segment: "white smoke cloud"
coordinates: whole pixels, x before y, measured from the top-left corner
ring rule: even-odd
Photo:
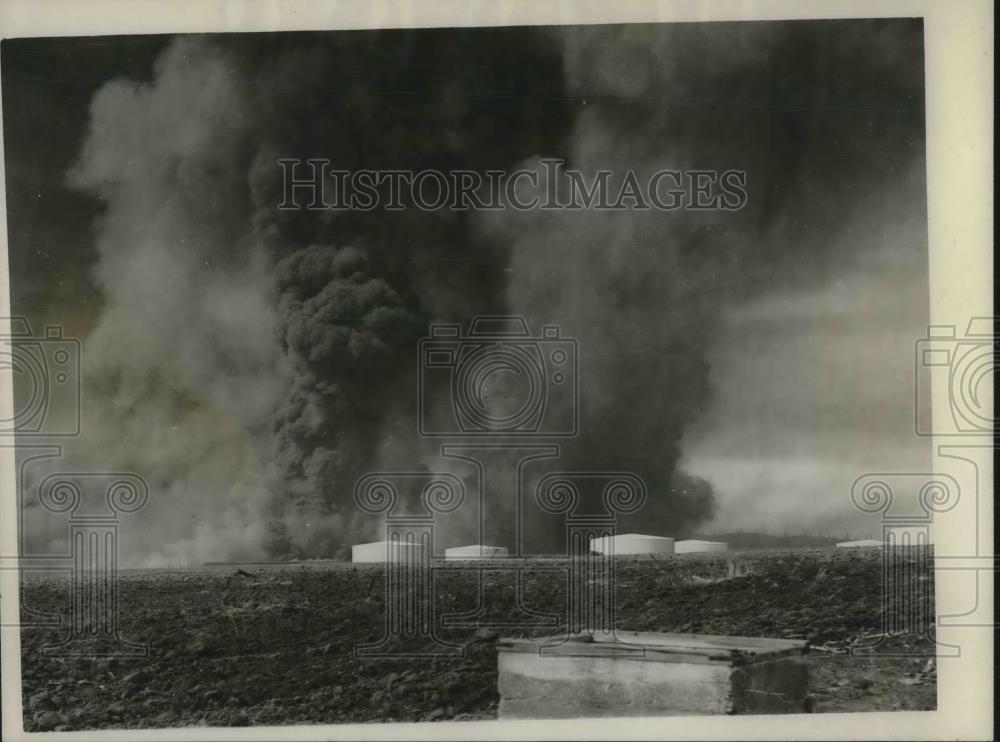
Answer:
[[[118,80],[102,87],[93,100],[87,138],[69,178],[72,185],[100,197],[107,205],[97,227],[97,280],[107,304],[82,349],[84,380],[84,433],[71,451],[105,470],[139,471],[150,484],[151,499],[144,511],[130,517],[121,530],[124,561],[171,562],[260,554],[267,493],[267,464],[258,441],[284,382],[266,252],[253,242],[244,161],[252,116],[232,60],[209,44],[183,38],[173,43],[157,62],[155,81],[147,85]],[[156,535],[152,555],[149,532]]]

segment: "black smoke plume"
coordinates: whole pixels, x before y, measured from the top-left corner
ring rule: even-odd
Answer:
[[[150,560],[193,561],[257,554],[336,555],[366,535],[352,503],[353,482],[369,470],[427,467],[433,448],[415,435],[416,343],[433,320],[466,322],[476,314],[524,313],[534,325],[556,323],[580,344],[581,434],[567,446],[559,468],[630,470],[647,480],[651,503],[632,521],[647,530],[679,534],[712,514],[712,486],[681,472],[681,437],[710,395],[706,355],[721,303],[753,292],[800,250],[808,230],[833,229],[851,203],[842,178],[817,178],[819,172],[866,174],[868,183],[889,180],[870,156],[894,122],[879,118],[873,129],[842,111],[885,91],[876,84],[859,91],[837,80],[911,79],[903,69],[912,54],[887,25],[697,24],[550,29],[454,29],[176,38],[159,59],[152,82],[110,81],[93,99],[88,133],[70,181],[107,205],[97,227],[96,279],[107,301],[85,348],[89,424],[82,444],[101,464],[138,470],[149,478],[153,497],[147,513],[167,541],[155,553],[137,536],[126,549]],[[280,211],[282,181],[278,158],[324,157],[341,170],[509,170],[555,156],[571,167],[648,175],[659,167],[747,170],[751,202],[742,212],[535,212],[529,213]],[[846,128],[854,137],[837,151],[812,146]],[[810,256],[811,275],[821,275],[831,256]],[[872,39],[884,41],[871,57]]]

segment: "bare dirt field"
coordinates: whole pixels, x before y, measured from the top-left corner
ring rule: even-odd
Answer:
[[[321,562],[283,565],[220,565],[193,570],[126,572],[119,578],[120,630],[124,638],[149,645],[147,658],[47,657],[43,648],[66,639],[67,628],[22,628],[24,726],[30,731],[199,725],[230,726],[269,724],[495,719],[497,702],[496,637],[557,634],[561,628],[538,624],[540,614],[565,615],[566,577],[558,562],[537,566],[522,562],[520,602],[513,572],[497,564],[448,563],[432,570],[440,639],[450,645],[438,658],[375,660],[355,657],[354,647],[383,637],[386,618],[384,566]],[[877,549],[800,549],[617,560],[618,626],[630,630],[800,638],[810,640],[810,696],[814,712],[928,710],[936,706],[936,673],[932,641],[918,633],[892,636],[864,655],[850,651],[877,641],[883,625],[881,552]],[[30,610],[68,615],[68,579],[25,577],[22,606]],[[439,625],[469,611],[475,615],[459,627]],[[922,576],[930,588],[923,592],[933,601],[932,576]],[[477,592],[485,596],[477,610]]]

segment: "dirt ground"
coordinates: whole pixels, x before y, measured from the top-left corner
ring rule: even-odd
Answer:
[[[26,627],[22,629],[24,726],[30,731],[206,725],[227,726],[270,724],[495,719],[497,704],[496,637],[559,634],[544,616],[564,616],[566,582],[564,564],[522,565],[520,601],[511,569],[483,569],[482,563],[450,563],[432,571],[436,615],[465,626],[439,626],[436,658],[377,660],[355,657],[354,647],[381,639],[387,621],[383,566],[329,563],[293,564],[278,568],[261,565],[225,565],[186,571],[124,573],[119,580],[119,633],[128,640],[148,643],[148,657],[128,658],[47,656],[45,647],[65,640],[67,628]],[[936,703],[936,672],[932,639],[921,635],[922,625],[912,634],[880,637],[883,615],[880,550],[801,549],[617,560],[618,627],[633,630],[800,638],[810,640],[810,700],[814,712],[931,710]],[[68,579],[27,577],[22,588],[23,620],[49,613],[68,615]],[[921,592],[933,601],[932,578],[926,575],[911,578],[927,582]],[[421,652],[431,645],[405,646]]]

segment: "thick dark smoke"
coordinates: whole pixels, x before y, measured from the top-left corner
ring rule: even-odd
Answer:
[[[366,536],[351,499],[355,481],[372,470],[410,470],[424,466],[429,449],[416,436],[416,346],[431,320],[465,321],[476,313],[503,311],[501,256],[492,243],[475,237],[470,214],[421,211],[327,214],[277,212],[281,183],[274,168],[278,157],[322,155],[337,169],[504,169],[528,152],[557,145],[564,124],[558,56],[528,31],[495,32],[361,33],[301,45],[291,42],[260,70],[261,141],[250,178],[257,205],[257,228],[272,245],[281,352],[293,366],[291,390],[279,403],[276,421],[277,465],[272,512],[279,523],[268,546],[273,553],[342,554],[349,543]]]
[[[870,66],[892,81],[912,56],[877,26],[768,24],[546,29],[400,31],[177,38],[161,56],[150,84],[118,80],[105,85],[93,100],[89,132],[70,182],[107,204],[97,229],[97,278],[107,304],[85,348],[89,431],[82,444],[101,465],[140,471],[150,480],[152,501],[145,514],[167,541],[154,554],[132,528],[122,533],[130,556],[181,562],[262,554],[335,555],[367,535],[351,501],[354,481],[367,471],[428,466],[434,449],[416,436],[416,346],[432,320],[467,322],[474,314],[524,313],[535,327],[552,322],[580,343],[580,435],[566,446],[559,468],[636,472],[651,488],[650,504],[632,521],[644,529],[681,535],[714,512],[711,484],[681,472],[681,436],[710,398],[706,355],[722,302],[746,295],[804,249],[811,277],[822,276],[832,257],[809,252],[807,232],[834,229],[856,197],[845,190],[844,172],[868,183],[885,181],[871,157],[886,131],[832,114],[857,97],[837,80],[857,80],[860,52],[880,54]],[[554,156],[581,170],[612,169],[616,185],[629,169],[646,178],[657,169],[746,169],[751,201],[743,212],[572,211],[523,213],[278,211],[282,184],[278,158],[328,157],[334,169],[512,169]],[[839,149],[828,143],[846,124],[856,139]],[[816,179],[825,168],[839,177]]]
[[[172,562],[227,557],[263,550],[312,556],[336,554],[365,534],[354,520],[353,483],[361,474],[378,469],[413,469],[426,455],[415,435],[415,346],[431,320],[465,320],[477,313],[503,311],[502,257],[490,241],[472,234],[470,214],[410,210],[400,213],[279,212],[282,182],[278,158],[327,156],[335,169],[504,169],[528,153],[556,147],[565,124],[558,53],[529,31],[389,32],[175,40],[158,62],[154,81],[146,86],[118,80],[102,88],[92,104],[90,129],[71,182],[108,203],[98,230],[98,279],[109,301],[86,347],[88,398],[95,401],[86,444],[104,465],[126,466],[149,475],[157,527],[176,540],[155,556]],[[138,541],[132,553],[149,551]]]
[[[540,153],[565,157],[567,166],[594,175],[598,169],[611,170],[614,195],[630,169],[643,184],[658,170],[741,170],[747,173],[749,202],[741,211],[614,210],[506,212],[486,216],[486,225],[511,246],[508,307],[541,323],[555,323],[580,343],[581,433],[566,449],[561,465],[574,469],[629,470],[642,475],[650,489],[650,504],[623,524],[681,536],[713,514],[712,486],[679,470],[683,431],[702,413],[711,393],[706,352],[714,341],[723,308],[791,281],[804,287],[829,281],[830,267],[849,264],[866,245],[862,234],[845,252],[838,235],[850,227],[867,191],[888,188],[909,170],[894,168],[896,157],[884,153],[888,141],[902,148],[922,139],[919,69],[906,68],[920,58],[919,36],[898,25],[836,22],[805,24],[690,24],[575,28],[558,31],[574,118],[568,153]],[[546,169],[529,159],[523,166],[538,168],[544,194]]]
[[[351,248],[326,245],[304,248],[279,261],[275,268],[281,347],[295,369],[292,385],[281,405],[276,420],[277,462],[282,478],[274,484],[285,492],[281,502],[286,515],[331,513],[339,527],[343,494],[352,492],[354,484],[374,462],[374,454],[385,436],[386,411],[393,409],[393,385],[399,374],[399,349],[412,339],[415,318],[384,276],[374,274],[367,253]],[[286,527],[277,529],[271,548],[282,551],[293,546]],[[309,550],[324,551],[339,545],[313,540]],[[340,528],[329,529],[318,537],[339,538]]]

